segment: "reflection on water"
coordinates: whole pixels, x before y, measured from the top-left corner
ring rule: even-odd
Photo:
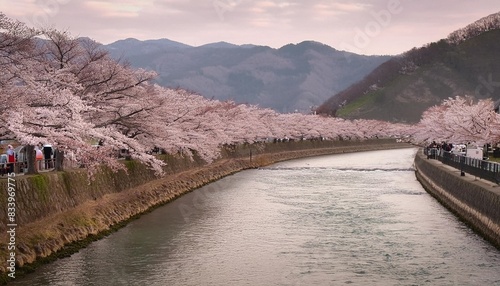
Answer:
[[[344,285],[500,285],[500,252],[475,234],[425,192],[416,180],[412,166],[415,149],[401,149],[317,157],[280,163],[263,169],[244,171],[204,187],[150,213],[131,223],[126,227],[72,256],[43,267],[31,275],[16,281],[15,285]]]

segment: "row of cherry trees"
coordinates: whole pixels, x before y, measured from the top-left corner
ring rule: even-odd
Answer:
[[[25,145],[32,146],[40,142],[52,144],[60,151],[73,154],[74,158],[94,170],[93,166],[104,164],[116,169],[122,167],[113,155],[117,149],[128,149],[132,157],[147,164],[160,173],[164,163],[148,152],[156,147],[170,152],[197,153],[207,161],[217,159],[221,146],[228,144],[252,143],[270,138],[282,138],[287,137],[292,139],[322,137],[333,139],[346,138],[374,138],[399,137],[412,133],[417,140],[436,139],[463,139],[446,135],[453,133],[469,136],[467,140],[488,138],[494,131],[484,131],[491,118],[497,118],[490,112],[487,118],[482,110],[490,108],[491,102],[481,102],[477,106],[456,100],[447,101],[444,105],[432,108],[426,112],[419,126],[409,126],[372,120],[359,120],[349,121],[337,118],[298,114],[280,114],[272,110],[246,105],[210,100],[184,90],[163,88],[152,83],[156,75],[149,71],[136,69],[112,59],[96,42],[88,39],[75,38],[67,33],[51,29],[35,30],[0,13],[0,106],[2,113],[0,120],[0,137],[11,138]],[[461,113],[459,105],[477,109],[467,111],[471,118],[459,121],[456,116]],[[91,142],[104,142],[99,148],[93,147]],[[467,134],[468,127],[473,126],[472,133]]]
[[[500,142],[500,115],[494,111],[494,103],[491,99],[487,99],[476,101],[472,97],[462,96],[458,96],[443,101],[441,105],[432,107],[423,113],[422,118],[411,134],[414,141],[421,143],[428,143],[433,141],[455,143],[464,143],[473,142],[480,145]]]

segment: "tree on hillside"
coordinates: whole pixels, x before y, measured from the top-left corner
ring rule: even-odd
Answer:
[[[467,26],[452,33],[447,37],[447,41],[452,44],[457,45],[467,40],[477,36],[485,32],[496,29],[500,29],[500,11],[499,13],[495,13],[483,18],[482,18],[475,22]]]
[[[346,89],[333,96],[324,103],[319,106],[316,110],[317,113],[326,115],[335,116],[339,110],[347,104],[350,104],[364,95],[379,88],[384,86],[395,78],[400,73],[407,64],[404,57],[394,57],[379,66],[359,82],[352,85]]]

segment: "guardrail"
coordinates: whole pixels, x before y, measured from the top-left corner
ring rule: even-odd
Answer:
[[[491,162],[486,160],[477,159],[449,152],[434,148],[425,148],[424,153],[428,159],[434,159],[438,160],[444,164],[448,165],[457,169],[461,171],[461,175],[463,176],[467,173],[474,176],[499,184],[500,182],[500,164],[495,162]]]

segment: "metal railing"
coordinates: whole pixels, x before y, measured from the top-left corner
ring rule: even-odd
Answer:
[[[22,162],[16,161],[18,162],[10,163],[0,163],[0,176],[6,176],[8,173],[23,174],[27,172],[28,166],[26,161]],[[55,169],[55,159],[51,158],[53,159],[36,160],[35,163],[35,167],[37,171],[42,172],[47,171],[51,171]]]
[[[457,169],[461,171],[461,175],[463,176],[467,173],[476,177],[490,181],[499,184],[500,182],[500,164],[495,162],[473,158],[462,155],[452,153],[441,149],[433,148],[425,148],[424,153],[428,159],[434,159],[438,160],[444,164],[448,165]]]

